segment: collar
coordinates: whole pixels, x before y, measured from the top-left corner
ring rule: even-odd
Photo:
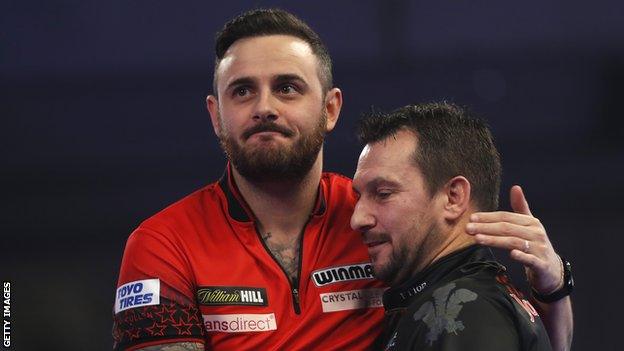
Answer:
[[[488,266],[497,270],[505,270],[505,267],[496,262],[490,249],[477,245],[472,245],[468,247],[452,253],[441,258],[425,269],[403,283],[397,286],[389,288],[383,295],[383,305],[387,311],[407,307],[415,297],[419,295],[443,279],[454,278],[465,274],[473,268]]]
[[[236,184],[231,171],[231,164],[228,162],[224,173],[218,182],[219,186],[225,195],[229,217],[239,222],[252,222],[256,220],[256,218],[251,209],[240,192]],[[315,204],[311,216],[321,216],[325,214],[326,206],[325,196],[327,192],[326,190],[327,186],[322,176],[319,186]]]

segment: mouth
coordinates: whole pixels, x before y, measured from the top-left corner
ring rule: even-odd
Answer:
[[[379,235],[372,235],[364,236],[363,239],[364,244],[366,245],[369,251],[369,253],[377,252],[377,251],[381,250],[384,245],[390,245],[390,239],[387,235],[381,234],[377,234]]]
[[[264,138],[268,138],[276,136],[289,137],[293,136],[294,133],[286,128],[276,124],[273,123],[269,124],[260,124],[253,127],[249,129],[243,133],[243,138],[246,140],[252,137],[252,136],[256,136]]]
[[[249,139],[253,137],[258,137],[263,139],[267,139],[273,137],[280,136],[284,137],[284,135],[282,133],[274,131],[260,131],[262,132],[258,132],[254,133],[247,138]]]
[[[371,241],[369,242],[365,242],[365,244],[369,249],[382,245],[388,241]]]

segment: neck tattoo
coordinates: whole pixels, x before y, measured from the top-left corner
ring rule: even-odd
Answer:
[[[300,244],[297,236],[293,238],[295,239],[284,242],[278,242],[270,232],[268,232],[261,236],[267,247],[275,259],[285,272],[291,282],[292,283],[296,282],[298,277],[299,262]]]

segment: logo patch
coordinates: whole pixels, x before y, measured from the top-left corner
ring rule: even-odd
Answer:
[[[383,306],[382,299],[383,292],[387,289],[384,288],[373,288],[369,289],[366,289],[326,293],[320,294],[323,312],[331,312],[364,308],[381,307]]]
[[[219,332],[235,333],[242,332],[263,332],[277,330],[277,326],[274,313],[268,314],[233,314],[211,315],[203,315],[204,323],[207,332],[212,332],[214,331]]]
[[[508,278],[505,274],[499,274],[496,278],[498,282],[504,285],[508,291],[509,295],[528,313],[531,322],[535,323],[535,317],[539,316],[538,312],[534,308],[529,301],[524,298],[522,293],[515,288],[511,283]]]
[[[160,302],[160,283],[159,279],[145,279],[147,280],[142,280],[130,282],[121,286],[117,289],[115,303],[115,314],[125,310],[137,307],[153,305],[158,305]]]
[[[319,287],[340,282],[364,279],[374,279],[372,266],[369,262],[363,264],[357,264],[340,266],[327,268],[315,271],[312,274],[313,280],[316,286]]]
[[[450,283],[433,291],[432,295],[435,301],[429,301],[421,305],[419,309],[414,313],[413,318],[416,321],[422,320],[428,326],[429,330],[426,336],[428,344],[431,346],[436,341],[443,332],[457,334],[465,329],[463,322],[457,319],[465,303],[476,300],[478,295],[472,291],[462,288],[452,291],[456,287],[455,283]]]
[[[268,302],[266,288],[242,287],[212,286],[200,287],[197,291],[197,297],[199,305],[212,306],[235,305],[262,306],[267,306]]]

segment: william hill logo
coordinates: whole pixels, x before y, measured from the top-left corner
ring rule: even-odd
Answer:
[[[267,290],[263,288],[243,287],[211,286],[209,287],[200,287],[197,291],[197,298],[200,305],[212,306],[233,305],[268,306],[268,301],[266,291]]]
[[[327,268],[315,271],[312,274],[315,285],[319,287],[334,283],[354,280],[367,279],[374,279],[372,266],[369,262],[364,264],[359,264],[349,265]]]

